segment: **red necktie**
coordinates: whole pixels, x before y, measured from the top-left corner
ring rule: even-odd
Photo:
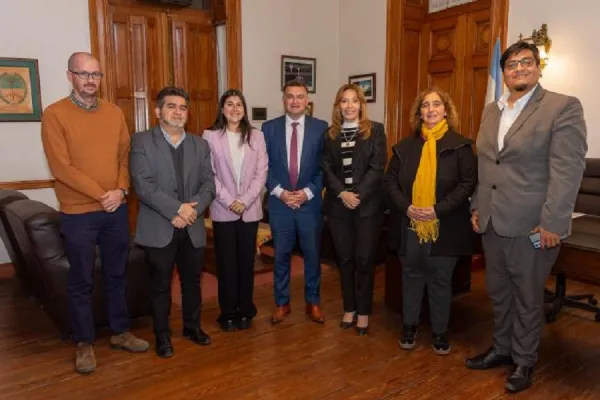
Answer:
[[[300,124],[297,122],[292,122],[292,133],[290,147],[290,160],[289,164],[290,182],[293,190],[295,190],[298,178],[298,151],[297,126]]]

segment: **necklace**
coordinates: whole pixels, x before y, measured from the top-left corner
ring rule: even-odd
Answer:
[[[349,142],[353,140],[357,134],[358,132],[358,128],[354,128],[353,132],[352,130],[352,135],[349,139],[346,134],[346,133],[347,132],[342,129],[342,133],[344,140],[344,141]]]

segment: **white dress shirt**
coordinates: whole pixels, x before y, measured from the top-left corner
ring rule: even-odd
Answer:
[[[304,115],[294,121],[287,113],[285,119],[286,131],[286,148],[288,168],[289,170],[290,162],[290,155],[291,139],[293,130],[292,123],[297,121],[298,125],[296,126],[297,134],[297,158],[298,176],[300,175],[301,165],[301,157],[304,138],[305,119]],[[272,190],[271,194],[279,198],[283,190],[280,184]],[[308,200],[311,200],[314,196],[312,192],[308,187],[303,189],[307,196]]]
[[[498,150],[501,151],[504,146],[504,139],[510,128],[527,104],[538,85],[537,85],[529,91],[529,92],[514,103],[512,109],[507,102],[510,95],[508,91],[498,100],[497,105],[502,112],[498,134]]]
[[[241,133],[238,133],[227,131],[228,143],[233,166],[234,177],[236,182],[237,189],[239,195],[240,189],[241,180],[242,172],[242,165],[244,157],[244,146],[240,144]]]

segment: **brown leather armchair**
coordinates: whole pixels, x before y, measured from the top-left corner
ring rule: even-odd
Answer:
[[[23,282],[30,286],[34,294],[65,338],[70,334],[68,297],[67,288],[69,264],[67,260],[59,227],[59,212],[40,202],[25,199],[15,201],[4,207],[4,213],[11,235],[13,248],[22,254],[29,282]],[[144,251],[132,243],[130,249],[127,274],[127,301],[130,317],[134,318],[151,314],[150,292],[151,286]],[[97,327],[108,326],[104,283],[99,256],[95,259],[93,299],[92,303],[94,320]]]

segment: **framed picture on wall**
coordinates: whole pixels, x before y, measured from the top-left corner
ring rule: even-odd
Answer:
[[[40,121],[42,112],[38,62],[37,59],[5,58],[0,58],[0,122],[15,122]]]
[[[309,101],[305,110],[305,114],[313,117],[314,105],[313,101]]]
[[[301,57],[286,55],[281,55],[281,89],[283,90],[285,83],[293,80],[297,80],[305,82],[308,88],[309,93],[316,93],[316,58]]]
[[[363,89],[366,101],[369,103],[372,102],[376,102],[376,73],[370,73],[368,74],[358,75],[354,75],[349,77],[349,83],[353,83],[359,86]]]

